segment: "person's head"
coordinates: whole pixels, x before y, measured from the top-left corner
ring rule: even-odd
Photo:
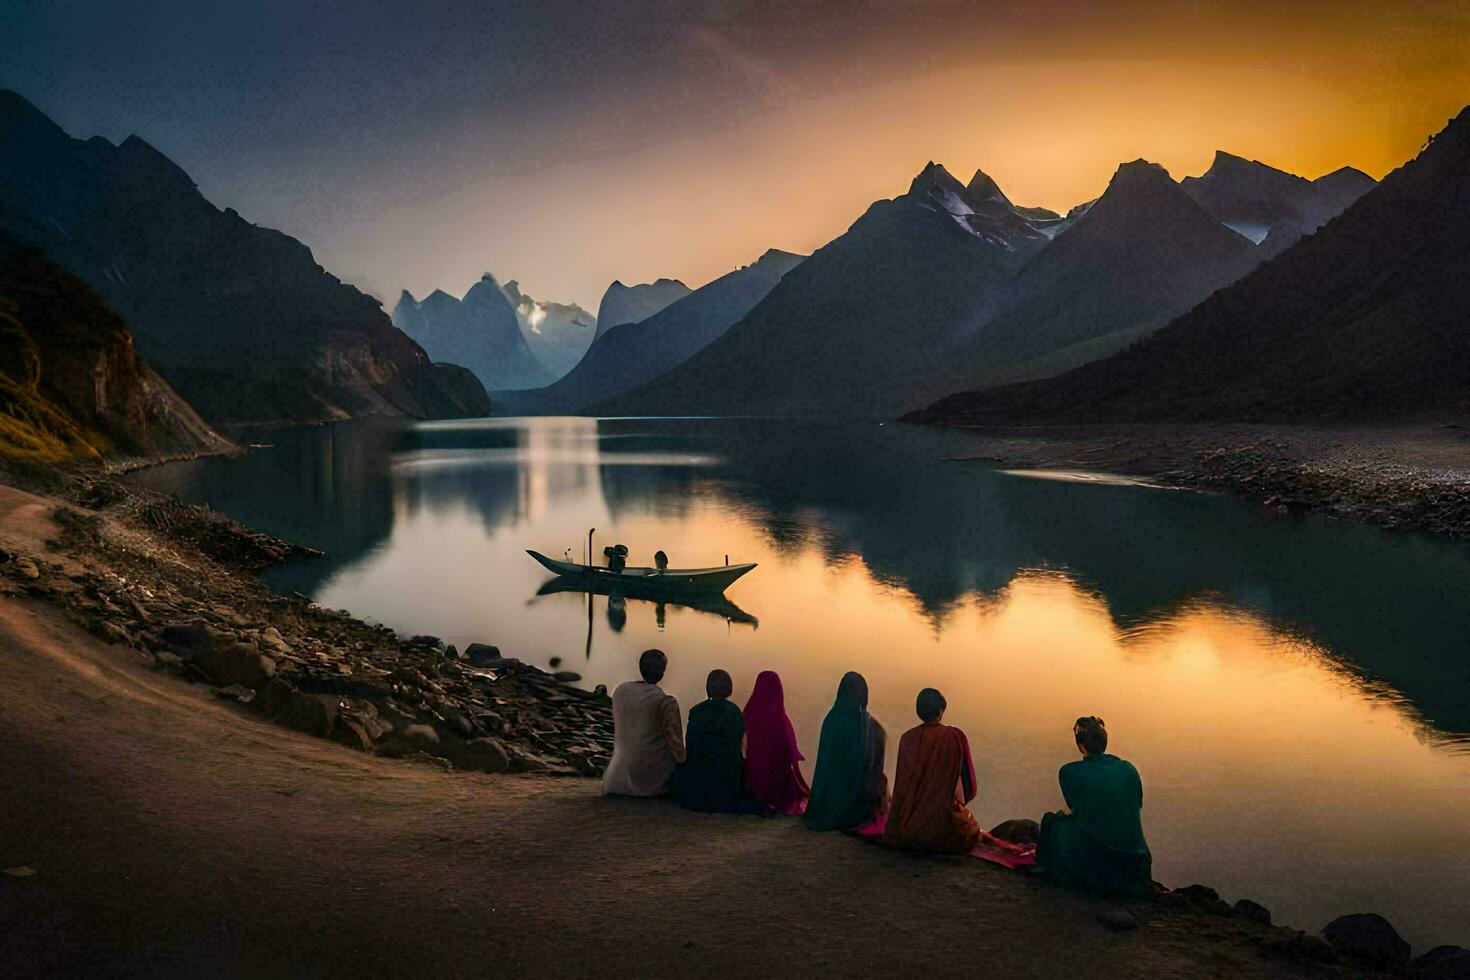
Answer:
[[[716,669],[709,672],[706,683],[706,693],[708,698],[715,700],[729,699],[733,691],[733,683],[729,674],[721,669]]]
[[[868,686],[864,676],[856,672],[847,672],[843,677],[839,685],[838,696],[839,700],[845,696],[850,703],[860,710],[866,710],[868,702]]]
[[[931,688],[925,688],[918,693],[916,701],[916,713],[921,720],[926,723],[938,723],[942,718],[947,706],[946,700],[938,690]]]
[[[1103,719],[1095,716],[1086,716],[1077,719],[1074,725],[1074,734],[1077,745],[1084,755],[1091,756],[1105,753],[1108,743],[1108,735]]]
[[[760,672],[757,676],[748,705],[769,706],[775,710],[784,710],[784,693],[782,683],[779,676],[775,671],[765,670]]]
[[[659,649],[650,649],[643,652],[639,660],[639,672],[645,682],[656,685],[663,677],[667,668],[667,656]]]

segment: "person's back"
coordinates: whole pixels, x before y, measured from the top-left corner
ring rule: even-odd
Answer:
[[[686,808],[703,812],[744,812],[752,809],[743,788],[743,762],[740,745],[745,731],[744,718],[739,708],[728,700],[733,687],[729,674],[721,669],[709,673],[706,685],[708,699],[690,709],[686,740],[686,759],[675,771],[670,786],[670,795]]]
[[[1142,790],[1140,777],[1132,764],[1112,754],[1101,753],[1064,765],[1059,772],[1059,784],[1064,797],[1077,817],[1081,827],[1092,838],[1116,850],[1135,853],[1146,849],[1141,822]]]
[[[794,730],[784,707],[784,688],[776,671],[766,670],[759,674],[743,712],[746,734],[745,787],[754,798],[773,811],[791,815],[803,813],[810,791],[798,765],[805,759],[798,746]]]
[[[980,839],[980,829],[966,804],[977,795],[976,778],[967,738],[961,730],[941,723],[947,703],[937,690],[926,688],[917,696],[916,710],[923,723],[905,733],[900,741],[894,787],[883,841],[893,846],[939,853],[968,853]]]
[[[1077,719],[1073,735],[1083,759],[1063,765],[1059,772],[1059,786],[1070,810],[1043,815],[1036,861],[1054,877],[1065,884],[1104,894],[1147,896],[1152,892],[1151,855],[1143,834],[1141,818],[1143,795],[1140,776],[1130,763],[1106,752],[1108,737],[1103,720],[1090,716]]]
[[[655,796],[667,792],[669,780],[677,764],[685,759],[681,718],[677,701],[658,688],[668,661],[660,650],[648,650],[640,658],[639,667],[643,680],[625,682],[616,688],[612,697],[614,729],[614,753],[603,778],[602,792],[606,795]]]

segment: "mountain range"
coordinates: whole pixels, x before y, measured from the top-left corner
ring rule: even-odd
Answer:
[[[0,90],[0,228],[19,242],[41,248],[52,261],[84,282],[129,325],[142,355],[205,418],[215,423],[337,419],[365,415],[466,416],[490,410],[483,387],[462,369],[436,363],[391,323],[376,301],[321,269],[306,246],[283,233],[251,224],[232,209],[220,210],[206,200],[181,168],[136,135],[115,146],[105,138],[73,139],[18,94]]]
[[[703,286],[641,321],[624,324],[597,339],[573,370],[553,385],[517,400],[512,395],[503,399],[508,410],[539,414],[576,414],[596,411],[602,403],[653,380],[678,366],[722,335],[763,299],[787,273],[798,266],[806,257],[771,248],[751,264],[731,272]]]
[[[1037,227],[1043,221],[1020,213],[985,174],[977,173],[968,186],[931,161],[899,198],[877,202],[844,233],[787,274],[741,321],[673,371],[635,391],[609,400],[603,410],[623,414],[882,414],[894,410],[894,382],[942,369],[946,345],[956,326],[977,314],[990,294],[1051,239]]]
[[[1047,380],[954,395],[908,417],[912,420],[967,424],[1179,420],[1244,421],[1264,420],[1393,419],[1452,416],[1470,406],[1470,340],[1465,313],[1470,304],[1466,257],[1470,252],[1470,110],[1467,106],[1414,159],[1392,173],[1336,217],[1236,283],[1216,293],[1171,324],[1116,355]]]
[[[1239,159],[1222,153],[1208,178],[1195,183],[1201,196],[1234,216],[1232,201],[1255,201],[1257,216],[1274,207],[1277,234],[1270,247],[1261,246],[1226,225],[1161,167],[1141,160],[1120,166],[1103,195],[1062,215],[1044,208],[1017,207],[983,171],[964,185],[932,161],[914,180],[905,196],[873,205],[846,233],[824,247],[714,343],[665,375],[597,407],[604,412],[634,414],[777,414],[888,415],[915,408],[951,391],[1049,376],[1113,353],[1161,326],[1271,256],[1289,230],[1294,241],[1307,225],[1326,220],[1363,185],[1348,169],[1313,183],[1255,163],[1239,169],[1221,161]]]
[[[231,443],[208,426],[183,399],[142,360],[126,325],[90,288],[36,251],[0,233],[0,456],[48,462],[74,457],[169,455],[219,452],[231,448]]]
[[[1112,352],[1165,323],[1220,287],[1239,278],[1260,260],[1259,248],[1200,207],[1159,165],[1139,160],[1119,166],[1102,197],[1068,220],[1066,227],[1004,286],[981,315],[979,325],[958,343],[950,356],[952,370],[966,373],[971,382],[1044,376]],[[931,391],[937,382],[924,379]]]
[[[1199,177],[1185,177],[1181,182],[1182,189],[1218,220],[1260,245],[1269,237],[1276,237],[1275,252],[1302,235],[1311,233],[1339,213],[1374,185],[1372,177],[1349,166],[1311,180],[1219,150],[1207,172]]]
[[[600,302],[597,317],[596,338],[600,338],[615,326],[642,321],[692,292],[689,287],[677,279],[661,278],[652,283],[638,284],[630,287],[616,280],[606,290]]]
[[[405,289],[393,311],[392,322],[421,345],[434,360],[460,364],[474,373],[487,390],[537,388],[552,382],[554,375],[533,353],[519,323],[516,309],[492,274],[486,273],[459,299],[437,289],[419,302]]]

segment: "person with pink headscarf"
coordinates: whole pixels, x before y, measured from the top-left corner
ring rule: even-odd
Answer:
[[[767,670],[758,674],[753,691],[744,708],[746,735],[745,781],[747,789],[755,799],[775,812],[792,815],[801,814],[805,809],[810,791],[798,764],[805,759],[799,749],[792,724],[785,711],[783,686],[777,673]]]

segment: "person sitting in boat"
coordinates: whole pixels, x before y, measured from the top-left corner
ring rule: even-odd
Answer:
[[[682,719],[677,699],[663,692],[658,685],[667,669],[667,657],[661,650],[648,649],[639,658],[641,680],[624,682],[615,689],[611,698],[614,728],[614,750],[602,782],[602,794],[647,797],[664,795],[677,765],[686,760]]]
[[[1132,764],[1106,752],[1109,737],[1102,719],[1091,716],[1076,719],[1073,736],[1083,759],[1063,765],[1059,772],[1059,783],[1068,810],[1047,813],[1042,819],[1036,858],[1038,864],[1063,884],[1102,894],[1145,897],[1152,894],[1151,855],[1141,827],[1142,787],[1138,772]]]
[[[603,552],[607,560],[607,568],[615,572],[620,573],[624,570],[629,550],[625,545],[616,544],[604,547]]]
[[[657,550],[654,556],[654,561],[656,569],[660,573],[666,572],[668,567],[668,555],[662,550]]]
[[[939,690],[924,688],[916,698],[916,712],[922,723],[906,732],[900,740],[892,799],[883,839],[888,845],[925,852],[966,854],[980,841],[980,828],[967,805],[977,794],[976,777],[968,741],[962,729],[941,724],[947,704]]]
[[[746,732],[744,718],[739,708],[729,700],[733,691],[733,681],[726,671],[717,668],[708,674],[706,685],[707,700],[691,707],[685,741],[687,758],[675,771],[670,786],[670,796],[687,809],[715,813],[756,813],[759,807],[745,791],[741,744]]]

